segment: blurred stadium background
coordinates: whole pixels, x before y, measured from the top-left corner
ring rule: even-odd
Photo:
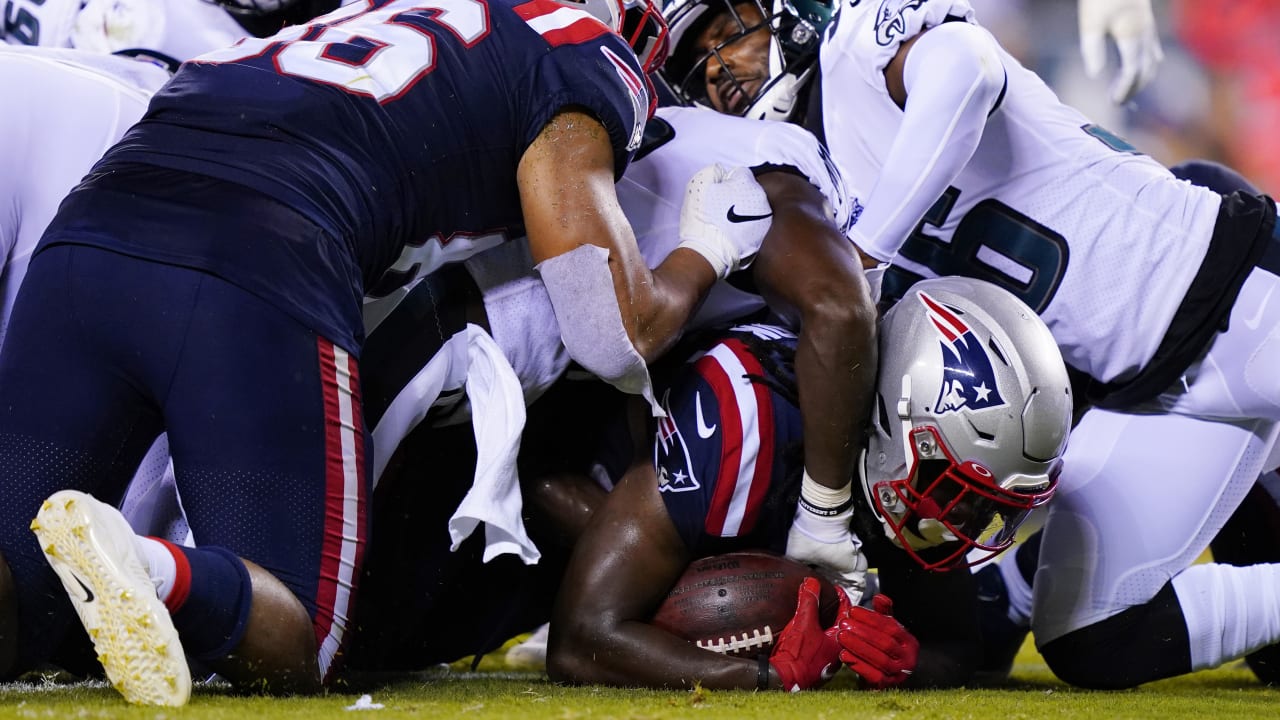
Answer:
[[[1192,158],[1212,159],[1234,166],[1270,195],[1280,191],[1280,0],[1154,0],[1153,5],[1160,25],[1165,58],[1153,82],[1122,108],[1109,102],[1106,91],[1118,64],[1113,50],[1104,78],[1088,79],[1080,58],[1076,0],[972,0],[980,22],[990,28],[1005,47],[1048,82],[1065,102],[1081,110],[1095,122],[1127,138],[1140,149],[1168,165]]]

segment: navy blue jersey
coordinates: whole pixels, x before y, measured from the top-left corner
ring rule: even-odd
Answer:
[[[790,332],[773,326],[747,325],[738,327],[695,360],[683,367],[669,387],[659,389],[668,418],[659,420],[654,443],[654,459],[659,488],[669,515],[693,555],[706,555],[750,548],[783,552],[797,502],[803,462],[801,416],[794,399],[795,382],[789,366],[797,339]]]
[[[304,26],[291,27],[268,39],[250,39],[187,63],[153,99],[146,115],[99,164],[90,182],[109,187],[108,171],[151,166],[219,179],[267,197],[316,225],[327,237],[284,243],[275,238],[215,237],[195,227],[167,233],[104,232],[78,222],[82,241],[135,255],[206,270],[307,314],[315,292],[303,303],[289,287],[299,275],[318,275],[344,303],[363,294],[379,296],[443,265],[525,233],[515,174],[522,154],[556,112],[572,105],[597,117],[609,133],[619,176],[639,143],[650,104],[646,84],[630,47],[590,15],[549,0],[373,0],[343,7]]]

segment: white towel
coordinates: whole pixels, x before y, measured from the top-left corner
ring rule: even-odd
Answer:
[[[505,552],[518,555],[525,564],[535,564],[540,558],[540,552],[528,536],[522,520],[522,496],[517,473],[516,461],[526,417],[523,391],[519,380],[494,340],[476,325],[467,325],[468,366],[466,377],[466,388],[472,411],[472,420],[478,451],[477,467],[473,485],[448,523],[453,552],[484,522],[486,547],[482,558],[486,562]]]

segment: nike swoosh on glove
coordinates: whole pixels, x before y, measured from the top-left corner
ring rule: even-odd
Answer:
[[[807,577],[802,582],[798,592],[797,610],[779,636],[769,661],[778,674],[784,690],[794,692],[818,687],[830,680],[840,668],[840,645],[836,638],[841,619],[845,618],[852,608],[845,593],[838,592],[840,604],[836,622],[828,629],[821,628],[819,617],[820,582],[814,577]]]
[[[772,211],[766,193],[746,167],[725,168],[717,163],[697,172],[689,181],[681,209],[679,227],[680,247],[695,251],[705,258],[721,279],[735,271],[748,267],[756,255],[771,225]]]
[[[855,606],[837,624],[836,637],[841,647],[840,659],[860,676],[865,687],[872,689],[882,689],[899,685],[910,677],[918,662],[919,644],[916,638],[892,616],[892,600],[884,595],[877,595],[872,599],[874,610]]]
[[[1125,103],[1154,78],[1158,66],[1164,56],[1150,0],[1079,0],[1080,45],[1086,73],[1090,78],[1096,78],[1107,64],[1106,38],[1109,34],[1115,41],[1120,57],[1120,70],[1110,88],[1112,102],[1119,104]]]

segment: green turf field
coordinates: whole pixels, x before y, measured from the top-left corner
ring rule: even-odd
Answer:
[[[557,687],[538,674],[502,672],[500,658],[486,658],[475,674],[463,664],[390,685],[367,689],[382,709],[348,712],[361,692],[337,690],[323,697],[283,699],[237,696],[224,686],[198,686],[188,707],[175,710],[127,706],[113,690],[102,684],[63,686],[54,684],[12,685],[0,690],[0,718],[98,718],[258,720],[323,717],[368,718],[375,720],[410,717],[483,719],[494,718],[549,718],[555,720],[657,720],[665,718],[740,719],[750,718],[824,720],[930,720],[936,718],[1015,720],[1050,718],[1216,719],[1280,717],[1280,690],[1259,685],[1248,670],[1238,665],[1120,692],[1076,691],[1054,680],[1028,643],[1017,661],[1011,686],[999,689],[911,692],[890,691],[869,693],[852,689],[848,677],[839,677],[825,690],[797,694],[707,691],[699,689],[676,692]]]

